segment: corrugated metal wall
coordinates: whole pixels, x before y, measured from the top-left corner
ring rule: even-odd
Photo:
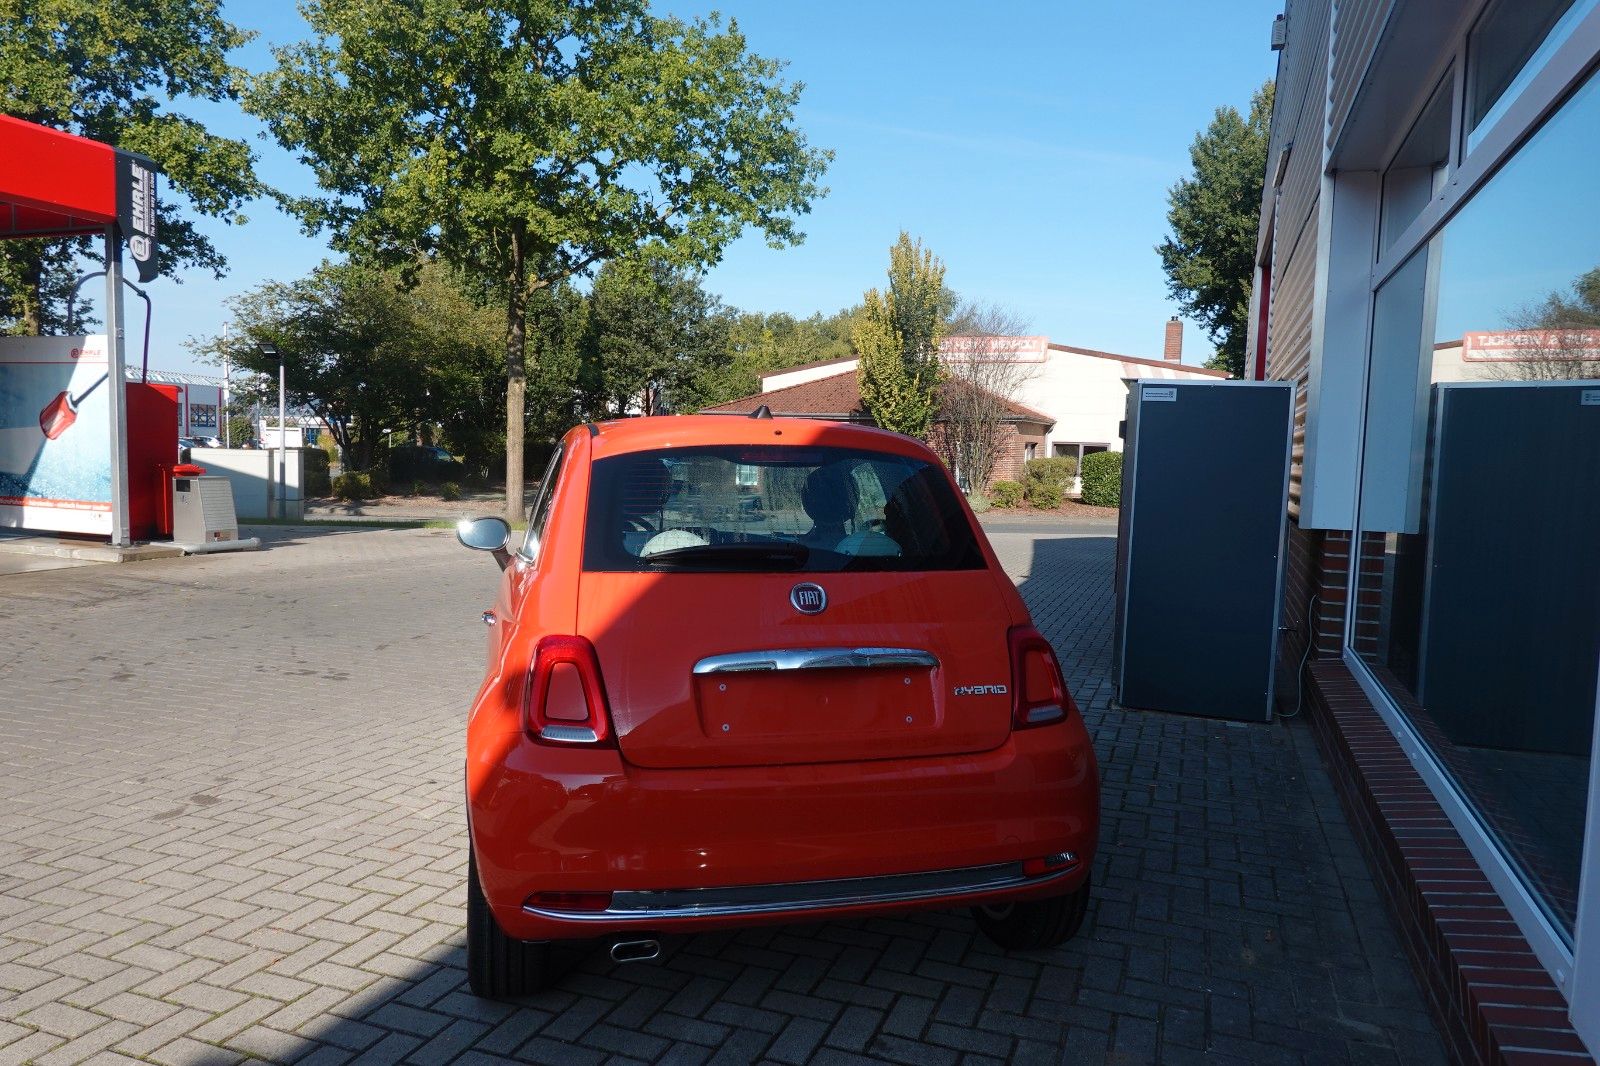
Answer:
[[[1293,145],[1281,187],[1277,191],[1267,363],[1268,377],[1296,381],[1296,430],[1290,486],[1290,514],[1298,516],[1304,443],[1305,393],[1310,350],[1318,239],[1318,213],[1325,154],[1328,72],[1328,34],[1332,0],[1291,0],[1286,8],[1288,38],[1280,64],[1267,166],[1275,173],[1284,148]]]
[[[1267,357],[1268,377],[1297,381],[1296,432],[1290,491],[1290,515],[1298,517],[1303,467],[1307,377],[1312,340],[1312,310],[1315,299],[1321,189],[1329,149],[1348,112],[1395,0],[1289,0],[1286,9],[1288,41],[1281,57],[1268,160],[1270,184],[1285,146],[1293,146],[1277,197],[1273,234],[1273,271]],[[1269,187],[1264,212],[1271,210],[1274,191]]]
[[[1336,0],[1334,7],[1332,47],[1332,69],[1330,83],[1329,129],[1326,143],[1330,149],[1335,144],[1347,118],[1384,26],[1394,6],[1394,0]]]

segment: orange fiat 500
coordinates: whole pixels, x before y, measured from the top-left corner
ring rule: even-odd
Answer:
[[[513,541],[500,518],[461,522],[462,543],[494,552],[506,571],[489,622],[488,673],[469,715],[466,778],[469,823],[468,968],[472,990],[491,997],[524,994],[548,980],[551,942],[602,938],[618,961],[655,957],[660,934],[970,905],[981,930],[1004,948],[1047,948],[1075,934],[1085,913],[1098,828],[1098,778],[1091,743],[1056,661],[943,465],[921,442],[872,428],[800,419],[684,415],[579,426],[562,439],[539,488],[526,535]]]

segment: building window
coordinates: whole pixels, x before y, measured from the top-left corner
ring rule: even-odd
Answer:
[[[1476,146],[1553,51],[1564,41],[1579,17],[1594,6],[1593,0],[1498,0],[1488,6],[1467,39],[1466,143],[1468,150]]]
[[[1428,103],[1384,172],[1380,232],[1380,247],[1385,250],[1424,209],[1447,178],[1450,169],[1451,89],[1455,83],[1453,73],[1447,73],[1436,88]]]
[[[1036,442],[1027,442],[1024,446],[1024,461],[1031,461],[1036,458],[1037,446]]]
[[[1600,75],[1591,75],[1541,129],[1430,239],[1417,246],[1375,293],[1349,647],[1399,709],[1570,950],[1573,941],[1594,728],[1600,636],[1600,265],[1600,215],[1593,210],[1593,175],[1600,170]],[[1501,95],[1531,49],[1499,81]]]

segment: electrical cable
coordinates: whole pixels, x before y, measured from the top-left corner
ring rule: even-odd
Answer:
[[[1286,714],[1280,714],[1280,718],[1288,719],[1300,715],[1303,706],[1304,684],[1304,673],[1313,645],[1313,632],[1312,623],[1318,598],[1314,593],[1308,603],[1305,621],[1305,648],[1296,673],[1296,685],[1297,697],[1294,711]]]

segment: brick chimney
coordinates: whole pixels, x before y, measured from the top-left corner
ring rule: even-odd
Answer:
[[[1164,360],[1177,363],[1181,361],[1183,334],[1183,324],[1177,316],[1173,316],[1166,322],[1163,356]]]

